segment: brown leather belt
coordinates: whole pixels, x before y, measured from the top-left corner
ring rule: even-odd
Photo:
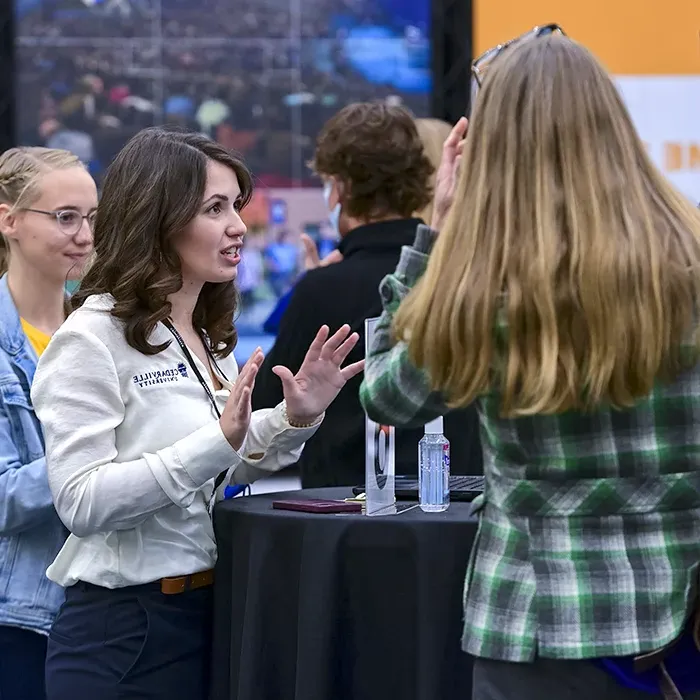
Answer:
[[[214,569],[184,576],[167,578],[161,579],[161,593],[171,595],[178,594],[204,587],[213,585],[214,579]]]

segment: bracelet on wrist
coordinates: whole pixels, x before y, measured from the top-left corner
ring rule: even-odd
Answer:
[[[321,416],[318,416],[312,420],[303,422],[290,417],[288,413],[287,406],[285,401],[282,406],[282,410],[284,419],[291,427],[296,428],[307,428],[315,426],[318,423]]]

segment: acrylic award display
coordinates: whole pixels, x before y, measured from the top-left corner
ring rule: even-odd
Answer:
[[[366,417],[366,470],[365,481],[366,503],[366,513],[369,516],[396,514],[395,482],[395,427],[380,425]],[[378,319],[374,318],[365,320],[365,355],[368,355]]]

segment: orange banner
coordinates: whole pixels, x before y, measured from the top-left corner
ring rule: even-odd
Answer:
[[[557,22],[573,38],[587,46],[606,66],[609,71],[617,75],[700,75],[700,0],[473,0],[475,55],[503,41],[514,37],[539,24]]]

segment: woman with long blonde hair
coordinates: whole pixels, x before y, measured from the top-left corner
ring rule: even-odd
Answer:
[[[42,700],[44,696],[44,669],[48,632],[64,597],[62,589],[45,576],[46,569],[56,556],[67,534],[55,511],[49,487],[43,437],[29,396],[37,360],[66,316],[65,281],[79,278],[92,248],[92,222],[98,200],[94,181],[75,156],[63,150],[36,148],[13,148],[0,155],[0,350],[0,699],[5,700]]]
[[[381,284],[384,309],[360,396],[371,419],[384,423],[421,425],[454,407],[476,400],[481,417],[486,489],[479,506],[480,528],[467,577],[463,649],[475,657],[474,700],[563,698],[607,700],[650,697],[624,675],[626,660],[690,637],[700,554],[700,376],[697,317],[700,300],[700,213],[669,184],[651,162],[610,77],[587,50],[569,39],[552,35],[513,46],[492,62],[478,97],[466,141],[460,142],[467,125],[461,120],[447,141],[438,180],[433,229],[419,228],[413,248],[405,249],[395,274]],[[697,691],[697,672],[685,692]]]

